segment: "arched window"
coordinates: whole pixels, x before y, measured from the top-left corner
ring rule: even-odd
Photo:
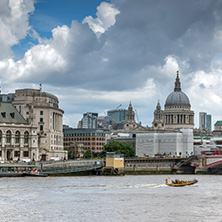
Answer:
[[[27,130],[24,134],[24,145],[28,145],[29,132],[28,134]]]
[[[15,144],[19,144],[20,140],[20,132],[18,131],[16,131],[15,136]]]
[[[10,143],[11,141],[11,132],[8,130],[6,133],[6,143]]]

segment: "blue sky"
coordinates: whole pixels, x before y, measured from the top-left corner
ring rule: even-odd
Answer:
[[[48,39],[52,37],[52,29],[53,29],[59,26],[66,25],[70,27],[72,20],[76,20],[80,22],[88,15],[92,15],[94,18],[96,14],[96,9],[98,5],[103,1],[101,0],[36,0],[35,5],[35,9],[34,13],[30,13],[29,22],[33,29],[37,31],[41,38],[48,38]],[[19,44],[14,46],[13,49],[19,59],[33,44],[39,43],[34,39],[27,34],[26,38],[21,40]],[[110,2],[109,0],[104,2]]]
[[[97,0],[41,0],[37,1],[29,0],[18,0],[14,1],[2,0],[0,10],[0,74],[3,93],[9,93],[22,88],[38,88],[41,82],[43,86],[43,90],[55,94],[59,98],[60,108],[64,110],[64,123],[76,127],[84,112],[96,112],[103,116],[108,109],[114,109],[122,103],[122,108],[127,108],[130,100],[137,111],[138,117],[144,126],[151,126],[153,119],[153,114],[159,98],[163,110],[167,96],[173,91],[177,71],[179,69],[182,89],[190,99],[191,108],[195,113],[195,127],[199,127],[199,112],[206,112],[213,115],[213,123],[222,119],[222,27],[222,2],[218,0],[193,1],[157,0],[120,0],[101,1]]]
[[[51,30],[59,26],[66,25],[70,26],[72,20],[76,20],[81,22],[86,16],[91,15],[95,17],[97,9],[96,9],[100,4],[103,0],[38,0],[35,4],[35,11],[30,17],[30,23],[33,27],[42,37],[49,38],[51,37]],[[108,2],[110,1],[105,1]]]

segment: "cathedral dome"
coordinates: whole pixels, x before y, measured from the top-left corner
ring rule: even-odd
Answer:
[[[181,91],[177,91],[175,92],[175,91],[173,92],[167,97],[165,105],[167,106],[172,105],[187,105],[191,106],[190,105],[189,99],[186,94]]]
[[[179,72],[177,72],[177,78],[176,78],[174,91],[167,97],[166,101],[165,106],[178,105],[186,105],[190,106],[190,102],[188,96],[184,93],[181,91],[181,89],[179,76]]]

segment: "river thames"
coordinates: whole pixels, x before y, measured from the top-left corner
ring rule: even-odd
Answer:
[[[190,221],[194,222],[213,221],[222,221],[222,176],[206,175],[184,175],[172,176],[173,179],[190,179],[194,176],[199,182],[193,186],[179,187],[181,188],[165,186],[165,180],[168,175],[148,175],[144,176],[128,176],[106,177],[102,176],[82,177],[57,177],[35,178],[31,177],[21,178],[0,178],[0,222],[11,221],[33,222],[46,221],[100,221],[114,222],[123,221],[137,221],[141,222],[146,221]]]

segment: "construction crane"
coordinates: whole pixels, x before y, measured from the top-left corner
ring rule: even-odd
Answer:
[[[115,110],[118,110],[122,105],[121,103]]]
[[[113,111],[113,112],[118,110],[122,105],[121,103],[118,107],[117,105],[117,108],[111,111]],[[103,114],[108,115],[106,113]],[[111,113],[110,117],[112,115]]]

